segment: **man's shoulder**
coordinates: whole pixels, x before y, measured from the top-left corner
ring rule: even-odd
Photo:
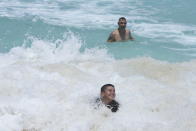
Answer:
[[[126,29],[126,31],[127,33],[132,32],[128,29]]]
[[[118,34],[118,29],[114,30],[111,34],[114,34],[112,35]]]
[[[112,112],[114,112],[118,111],[119,107],[119,103],[117,101],[113,100],[106,106],[110,109],[111,109]]]
[[[118,105],[119,107],[119,103],[115,100],[112,100],[110,104],[114,105]]]

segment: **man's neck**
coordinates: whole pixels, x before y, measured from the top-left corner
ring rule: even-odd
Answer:
[[[118,28],[119,33],[121,38],[121,40],[125,40],[126,29],[124,28]]]

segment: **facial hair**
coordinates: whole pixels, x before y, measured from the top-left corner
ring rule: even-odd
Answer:
[[[125,26],[123,27],[119,27],[118,29],[121,39],[121,40],[125,40],[125,32],[126,34]]]

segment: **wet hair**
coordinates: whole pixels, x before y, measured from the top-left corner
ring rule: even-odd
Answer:
[[[107,87],[111,86],[111,87],[115,88],[115,86],[111,84],[106,84],[101,87],[101,92],[104,92],[105,91]]]
[[[126,22],[126,18],[125,17],[121,17],[120,16],[119,21],[121,20],[125,20]]]

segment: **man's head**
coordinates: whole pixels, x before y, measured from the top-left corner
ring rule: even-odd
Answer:
[[[127,22],[125,17],[120,17],[118,23],[120,29],[125,29],[126,27]]]
[[[110,84],[106,84],[102,86],[101,89],[101,99],[102,99],[109,102],[113,100],[114,100],[116,93],[115,95],[115,90],[114,85]]]

